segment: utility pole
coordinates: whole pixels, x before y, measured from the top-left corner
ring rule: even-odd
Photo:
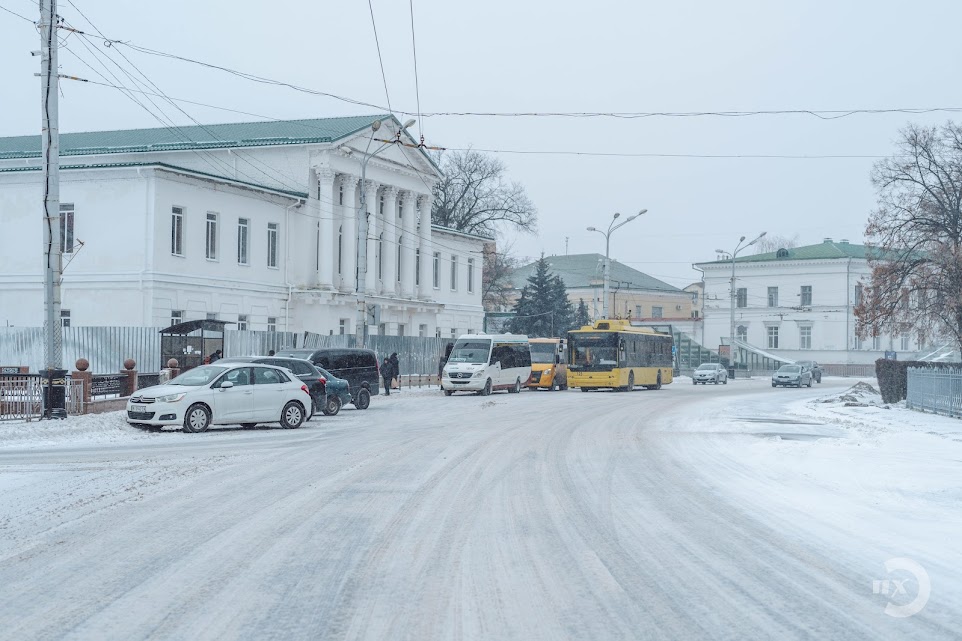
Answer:
[[[58,101],[59,93],[58,42],[56,0],[40,0],[41,74],[43,186],[43,237],[45,320],[45,367],[46,389],[44,418],[64,418],[66,414],[64,397],[66,372],[62,368],[62,333],[60,316],[61,304],[60,284],[62,276],[62,259],[60,226]]]
[[[569,256],[568,255],[569,238],[567,235],[565,238],[565,256]]]

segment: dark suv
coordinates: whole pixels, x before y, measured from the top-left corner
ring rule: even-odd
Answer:
[[[373,350],[357,348],[320,348],[318,349],[289,349],[279,351],[276,356],[306,359],[317,366],[325,369],[334,375],[349,382],[353,403],[357,409],[365,409],[369,407],[371,395],[379,395],[379,369],[377,356]]]

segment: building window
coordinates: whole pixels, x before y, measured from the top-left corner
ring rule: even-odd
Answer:
[[[61,309],[60,315],[62,327],[67,328],[65,327],[70,327],[70,310]]]
[[[206,216],[206,258],[209,260],[217,260],[217,221],[218,217],[217,213],[212,212],[208,212]]]
[[[775,326],[769,326],[767,329],[767,347],[771,349],[777,349],[779,346],[779,328]]]
[[[170,326],[176,325],[183,322],[183,318],[184,314],[183,310],[172,310],[170,317]]]
[[[458,337],[458,333],[457,328],[452,327],[450,331],[450,337],[452,338],[456,338]]]
[[[768,307],[778,307],[778,287],[768,287]]]
[[[415,252],[415,284],[420,286],[421,264],[420,247]]]
[[[800,305],[804,307],[808,307],[812,305],[812,286],[801,286],[800,301]]]
[[[652,318],[659,319],[663,318],[663,307],[659,306],[652,306]]]
[[[428,329],[428,328],[427,324],[420,324],[419,327],[419,337],[427,337]]]
[[[699,311],[697,310],[692,310],[691,313],[691,318],[695,319],[699,318]]]
[[[183,246],[184,222],[183,209],[179,207],[173,207],[171,215],[171,254],[177,256],[183,256]]]
[[[217,314],[208,312],[207,314],[206,312],[206,319],[209,320],[217,320]]]
[[[456,255],[451,255],[451,270],[450,274],[451,278],[450,286],[452,291],[456,291],[458,283],[458,260]]]
[[[267,317],[267,332],[277,332],[277,317]]]
[[[474,293],[474,258],[467,258],[467,289],[468,293]]]
[[[343,226],[339,226],[338,230],[337,251],[337,271],[339,275],[342,273],[342,266],[343,244]]]
[[[857,335],[856,335],[854,339],[854,349],[857,350],[861,350],[863,347],[863,342],[861,338]]]
[[[736,331],[735,338],[740,341],[744,342],[748,342],[747,331],[747,326],[741,325],[736,327]]]
[[[386,336],[387,334],[387,328],[386,323],[380,323],[378,326],[378,335],[381,336]],[[383,201],[382,203],[382,211],[383,209]]]
[[[343,335],[347,334],[348,319],[343,318],[339,320],[339,335]]]
[[[812,330],[812,326],[803,326],[799,328],[799,348],[806,350],[811,349]]]
[[[73,253],[74,249],[74,205],[71,203],[62,203],[59,208],[60,214],[60,232],[61,236],[60,245],[62,253]]]
[[[872,341],[872,349],[877,351],[882,349],[881,348],[881,337],[879,336],[873,336]]]
[[[237,241],[237,263],[244,265],[248,264],[249,250],[249,219],[245,218],[238,218]]]
[[[405,325],[403,324],[398,324],[398,336],[401,337],[405,336]]]
[[[440,252],[435,252],[433,255],[433,287],[436,289],[440,289]]]
[[[906,333],[902,333],[900,339],[900,347],[902,351],[907,351],[911,348],[909,347],[910,343],[909,334]]]
[[[241,331],[246,331],[248,328],[248,316],[244,314],[239,314],[237,324],[237,329]]]
[[[641,318],[642,316],[642,306],[640,305],[636,305],[635,308],[635,318]]]
[[[739,308],[747,308],[747,288],[738,288],[736,291],[736,306]]]
[[[268,223],[267,240],[267,266],[271,268],[276,268],[278,265],[278,223]]]
[[[855,287],[855,299],[854,303],[856,306],[862,304],[863,292],[863,288],[862,284],[857,284]]]

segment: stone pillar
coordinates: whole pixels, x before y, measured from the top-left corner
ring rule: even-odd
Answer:
[[[138,390],[138,381],[136,367],[136,362],[132,359],[126,359],[123,364],[125,369],[120,372],[127,375],[122,391],[122,396],[131,396]]]
[[[382,274],[381,292],[388,296],[395,296],[397,289],[397,249],[396,245],[398,233],[399,220],[397,214],[397,187],[387,186],[381,190],[384,200],[382,258],[383,269]]]
[[[335,174],[329,167],[319,167],[317,171],[319,210],[320,247],[318,249],[318,282],[321,287],[327,289],[332,289],[334,268],[337,258],[337,236],[334,223],[334,204],[335,200],[334,185]]]
[[[88,371],[89,365],[88,359],[80,358],[75,363],[76,370],[71,373],[71,379],[82,381],[82,392],[84,412],[86,411],[87,404],[91,403],[92,373]]]
[[[365,236],[367,245],[366,260],[366,273],[364,291],[368,294],[377,294],[377,252],[380,232],[377,223],[379,206],[378,191],[378,183],[368,180],[366,185],[361,186],[365,189],[365,197],[367,210],[365,218],[366,222]]]
[[[423,300],[429,300],[433,298],[433,249],[431,239],[431,212],[432,200],[431,196],[422,194],[418,198],[419,219],[418,236],[418,244],[421,258],[420,263],[421,271],[420,278],[419,297]]]
[[[404,190],[402,197],[401,231],[402,235],[401,250],[401,271],[400,275],[401,287],[401,293],[404,298],[412,299],[416,296],[415,281],[415,250],[418,245],[416,234],[416,196],[414,192]]]
[[[341,292],[354,292],[356,287],[357,269],[357,248],[356,244],[357,234],[357,217],[355,189],[359,179],[356,175],[341,174],[340,179],[340,187],[343,191],[343,211],[344,217],[342,225],[342,249]]]

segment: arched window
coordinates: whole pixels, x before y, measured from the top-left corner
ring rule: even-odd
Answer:
[[[337,269],[339,276],[342,272],[342,259],[343,237],[343,227],[339,226],[338,232],[337,251]]]
[[[776,254],[776,258],[782,259],[784,258],[788,258],[789,256],[789,252],[786,248],[781,248],[777,250]]]

